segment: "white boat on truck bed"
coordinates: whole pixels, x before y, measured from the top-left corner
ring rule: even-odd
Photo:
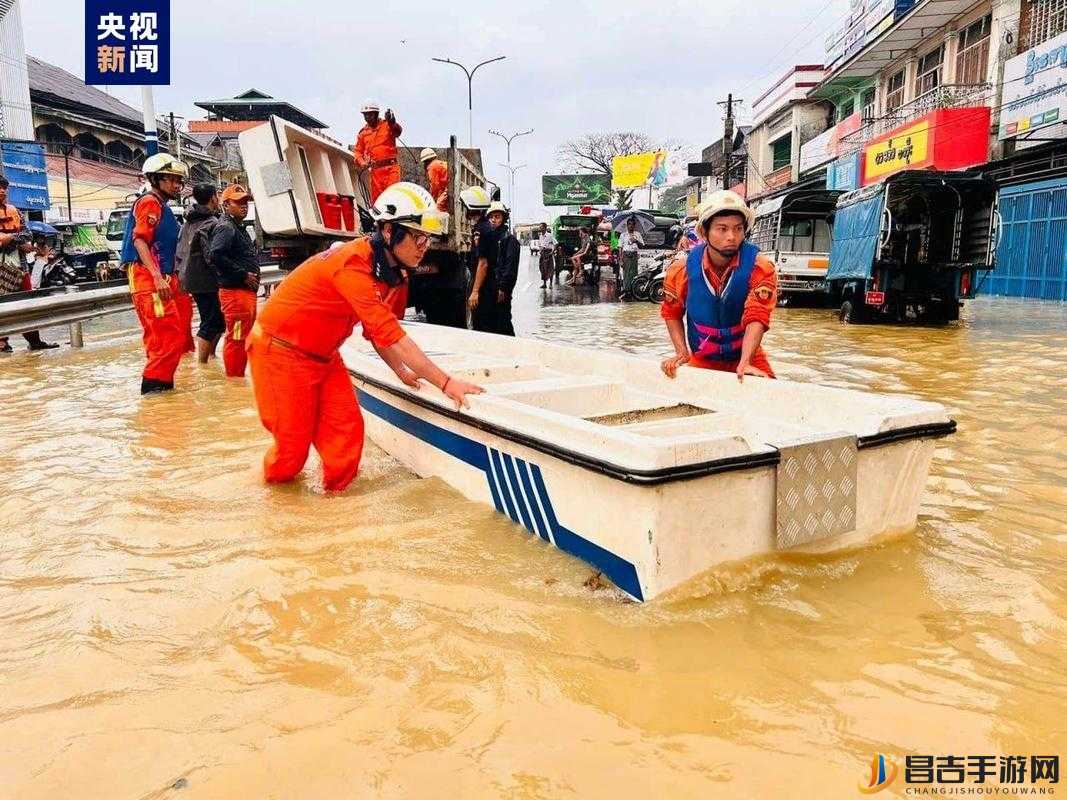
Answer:
[[[822,551],[857,545],[914,526],[936,438],[954,432],[955,424],[936,403],[787,381],[749,378],[741,385],[733,374],[683,367],[674,381],[662,375],[657,361],[624,354],[583,350],[524,339],[405,322],[406,330],[449,374],[482,384],[487,393],[470,398],[470,409],[460,412],[433,386],[415,392],[400,383],[360,335],[350,338],[341,351],[356,386],[370,438],[420,476],[438,476],[470,499],[489,504],[547,542],[592,564],[634,599],[648,600],[719,564],[783,550]]]

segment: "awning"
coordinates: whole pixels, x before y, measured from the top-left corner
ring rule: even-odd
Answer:
[[[934,33],[945,28],[953,19],[974,6],[974,0],[921,0],[913,8],[879,36],[826,77],[813,92],[839,79],[873,76],[914,48]]]

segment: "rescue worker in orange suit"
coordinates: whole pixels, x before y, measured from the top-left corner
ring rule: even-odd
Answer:
[[[275,440],[263,459],[266,482],[286,482],[302,470],[312,444],[323,461],[324,488],[328,491],[343,491],[357,475],[364,442],[364,425],[351,380],[338,351],[357,325],[402,384],[419,391],[423,378],[461,407],[468,405],[467,395],[482,392],[482,388],[444,373],[406,334],[398,321],[407,306],[408,271],[420,264],[432,236],[447,234],[448,216],[437,211],[430,193],[413,183],[399,183],[385,190],[370,211],[376,221],[375,233],[309,258],[286,277],[263,306],[249,340],[248,351],[255,397],[261,421]]]
[[[760,345],[777,300],[777,281],[774,263],[760,255],[756,246],[744,240],[754,221],[754,214],[741,197],[731,191],[721,190],[712,194],[698,210],[697,232],[700,242],[669,267],[664,280],[664,299],[660,309],[676,353],[661,363],[661,370],[673,379],[679,366],[686,365],[736,373],[739,382],[747,375],[774,378],[774,373]]]
[[[251,196],[243,186],[231,183],[221,194],[223,215],[211,230],[207,259],[215,272],[219,287],[219,299],[225,322],[225,337],[223,349],[223,360],[226,376],[231,377],[244,377],[247,362],[246,343],[256,317],[260,270],[256,248],[242,225],[248,213]]]
[[[375,101],[367,100],[361,108],[366,124],[359,132],[353,149],[357,166],[370,169],[371,203],[375,202],[380,194],[388,187],[400,181],[401,173],[397,158],[396,140],[402,133],[402,128],[396,120],[391,110],[387,108],[384,119],[379,118],[380,105]]]
[[[135,312],[143,329],[143,341],[147,358],[142,377],[141,393],[146,394],[173,389],[175,372],[183,352],[191,348],[191,298],[180,289],[175,269],[175,258],[180,226],[167,203],[178,198],[188,174],[187,166],[165,152],[148,157],[141,169],[152,189],[136,200],[127,219],[120,258],[125,265]]]
[[[419,157],[423,165],[430,193],[435,199],[439,211],[449,212],[449,170],[446,162],[438,158],[436,151],[431,148],[424,148]]]

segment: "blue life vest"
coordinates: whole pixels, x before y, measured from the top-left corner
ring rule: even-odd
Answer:
[[[174,272],[176,250],[180,231],[180,227],[170,207],[161,201],[162,210],[161,217],[155,231],[154,241],[150,248],[157,261],[162,274],[168,275]],[[134,203],[127,218],[120,257],[122,263],[138,263],[141,259],[133,245],[133,236],[135,224],[135,211],[137,204],[149,195],[142,195]]]
[[[689,348],[694,356],[704,360],[735,361],[740,358],[744,329],[741,323],[746,299],[749,292],[750,279],[759,249],[748,241],[741,244],[738,266],[731,273],[721,296],[712,291],[703,270],[703,260],[706,243],[690,249],[686,265],[688,284],[686,304],[686,325]]]

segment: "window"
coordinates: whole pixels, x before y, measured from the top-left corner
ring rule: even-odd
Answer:
[[[886,89],[886,111],[889,112],[897,108],[903,104],[904,97],[905,72],[903,69],[898,72],[889,78]]]
[[[777,140],[771,144],[772,152],[772,172],[791,165],[792,148],[791,133]]]
[[[984,83],[986,79],[989,50],[991,15],[987,15],[963,30],[959,36],[956,60],[956,73],[955,84],[975,84]]]
[[[1031,0],[1023,3],[1022,16],[1026,22],[1026,29],[1025,44],[1020,41],[1020,51],[1037,46],[1067,30],[1067,0]]]
[[[917,98],[937,88],[941,83],[941,71],[944,53],[943,45],[919,59],[915,87],[915,94]]]
[[[860,104],[864,119],[872,119],[875,115],[874,102],[875,104],[875,90],[873,86],[863,90]]]
[[[838,120],[839,122],[852,115],[855,110],[854,98],[850,97],[838,106]]]

